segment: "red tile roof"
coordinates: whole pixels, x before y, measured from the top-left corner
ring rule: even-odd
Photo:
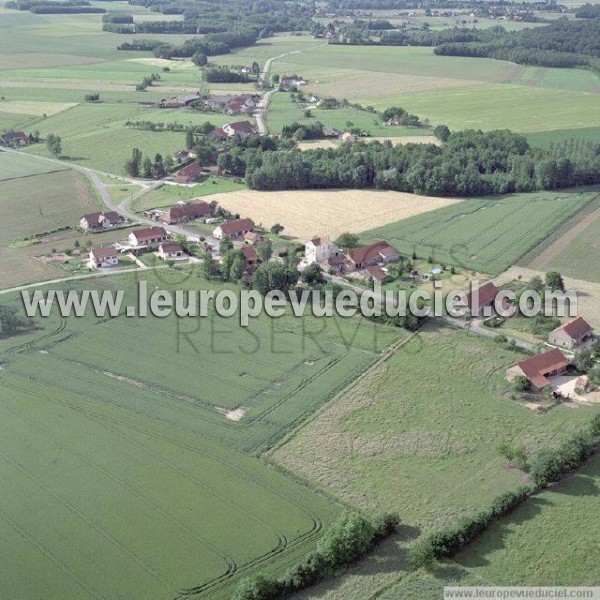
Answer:
[[[162,227],[152,227],[136,230],[130,233],[134,235],[138,242],[144,242],[149,240],[162,238],[166,238],[167,236],[166,230]]]
[[[237,235],[245,231],[250,230],[254,228],[254,222],[248,218],[236,220],[223,223],[219,226],[222,232],[226,235]]]
[[[101,247],[99,248],[94,248],[90,250],[91,254],[98,260],[104,259],[108,257],[115,256],[117,255],[117,250],[112,247]]]
[[[251,246],[245,246],[241,248],[243,254],[246,261],[247,262],[254,261],[255,263],[258,259],[258,255],[256,250],[255,247]]]
[[[537,387],[541,389],[549,384],[546,375],[553,372],[562,370],[568,366],[570,362],[559,349],[554,349],[524,360],[517,363],[527,378]]]
[[[233,129],[235,133],[244,133],[252,135],[257,133],[257,131],[253,125],[248,121],[242,121],[238,122],[233,122],[228,125]]]
[[[479,307],[487,306],[493,303],[500,290],[497,287],[492,281],[485,284],[466,294],[466,304],[471,309],[473,300],[472,295],[478,294],[478,303]]]
[[[393,255],[397,255],[397,253],[386,241],[379,241],[369,245],[359,247],[350,252],[349,256],[352,262],[356,264],[362,264],[380,255],[382,250],[392,249]]]
[[[379,267],[375,265],[376,266],[370,266],[365,269],[372,277],[378,281],[383,281],[388,278],[388,274]]]
[[[184,218],[195,219],[211,213],[212,210],[209,204],[203,201],[197,201],[195,202],[191,202],[181,205],[177,205],[170,208],[161,215],[160,220],[167,223],[176,222]]]
[[[591,334],[593,332],[593,328],[580,316],[558,327],[553,331],[563,330],[568,336],[574,340],[580,340],[583,336]]]
[[[179,177],[197,177],[201,175],[202,171],[201,165],[197,161],[190,164],[177,171],[176,175]]]

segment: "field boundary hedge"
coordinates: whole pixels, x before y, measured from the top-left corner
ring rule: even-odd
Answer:
[[[564,475],[573,471],[583,464],[588,458],[600,450],[600,415],[595,415],[586,429],[570,436],[557,447],[543,449],[537,452],[530,463],[530,473],[534,484],[520,486],[515,490],[496,497],[488,508],[481,510],[475,516],[462,518],[454,524],[431,533],[416,542],[409,548],[409,563],[412,568],[429,567],[437,560],[452,557],[483,533],[491,525],[502,517],[509,515],[516,508],[551,484],[560,481]]]

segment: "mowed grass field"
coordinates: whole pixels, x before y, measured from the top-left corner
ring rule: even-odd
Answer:
[[[99,210],[103,207],[89,180],[82,175],[71,170],[56,172],[0,181],[0,206],[3,216],[3,225],[0,231],[0,244],[30,236],[34,234],[48,232],[66,226],[74,227],[78,225],[80,216],[85,213]]]
[[[600,207],[600,193],[595,200],[571,219],[566,222],[541,244],[519,262],[520,265],[531,269],[543,270],[556,269],[568,277],[600,283]]]
[[[508,517],[501,519],[451,562],[436,568],[433,574],[418,572],[404,577],[379,597],[385,600],[418,597],[423,600],[440,600],[444,586],[470,586],[485,585],[510,586],[520,585],[529,586],[593,586],[597,584],[597,567],[600,551],[596,542],[600,534],[596,521],[589,518],[599,510],[600,460],[594,459],[565,481],[529,500]]]
[[[380,239],[385,239],[402,253],[409,256],[415,251],[419,257],[426,258],[432,256],[436,262],[459,265],[486,273],[497,274],[506,269],[533,248],[567,220],[595,199],[599,191],[592,189],[586,190],[516,194],[506,196],[469,199],[457,204],[381,227],[362,234],[365,241]]]
[[[552,446],[587,423],[600,409],[598,405],[575,408],[559,406],[544,414],[537,414],[511,400],[504,376],[506,367],[522,357],[484,338],[461,331],[429,325],[384,362],[371,369],[273,452],[272,459],[326,489],[345,502],[373,511],[397,510],[403,522],[398,536],[377,550],[368,560],[352,567],[345,577],[312,588],[299,596],[303,600],[362,600],[375,597],[439,600],[441,585],[479,585],[483,583],[501,585],[566,583],[563,578],[549,579],[553,555],[562,551],[559,531],[567,530],[571,512],[579,499],[565,496],[563,517],[550,513],[526,534],[520,535],[525,517],[518,514],[511,525],[494,528],[482,538],[488,541],[468,550],[468,567],[477,571],[471,580],[463,569],[449,565],[445,578],[409,572],[406,559],[407,544],[430,530],[442,527],[487,506],[495,496],[516,488],[522,481],[523,474],[508,467],[496,448],[505,441],[523,445],[530,451],[548,445]],[[596,531],[584,532],[583,527],[597,498],[590,495],[566,540],[565,548],[580,547],[573,555],[566,550],[557,564],[566,574],[571,566],[571,584],[578,584],[575,565]],[[488,547],[502,553],[502,540],[506,540],[512,562],[507,559],[494,566],[493,556],[485,554]],[[596,549],[581,570],[593,578]],[[533,530],[540,531],[551,519],[555,519],[545,534],[536,536]],[[546,555],[543,541],[555,536]],[[509,542],[514,531],[514,544]]]
[[[394,105],[400,105],[435,124],[444,123],[453,128],[475,127],[485,129],[506,128],[526,132],[538,132],[569,129],[576,135],[578,130],[600,125],[600,110],[597,96],[600,91],[600,78],[593,72],[577,69],[556,69],[524,66],[491,59],[436,56],[431,48],[415,47],[375,47],[330,45],[309,49],[273,62],[273,70],[281,74],[300,73],[309,81],[306,91],[321,95],[347,99],[381,109]]]
[[[6,152],[0,152],[0,182],[9,180],[22,178],[47,173],[62,171],[66,169],[57,164],[53,165],[48,163],[43,163],[32,160],[28,157]]]

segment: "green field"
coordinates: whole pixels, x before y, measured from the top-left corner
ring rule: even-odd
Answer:
[[[52,231],[58,228],[68,226],[75,227],[78,223],[80,216],[85,213],[100,210],[102,206],[89,180],[79,173],[69,170],[0,181],[0,206],[3,216],[3,227],[0,231],[0,244],[30,236],[34,234]]]
[[[543,131],[526,134],[528,141],[531,146],[544,148],[548,146],[575,138],[585,139],[600,143],[600,127],[590,127],[592,128]]]
[[[3,587],[12,597],[79,598],[142,596],[147,599],[174,597],[178,589],[211,585],[195,598],[226,599],[238,578],[257,572],[281,573],[314,547],[321,528],[340,509],[241,451],[255,452],[268,446],[376,359],[381,349],[396,340],[400,331],[356,319],[325,322],[312,318],[255,319],[248,329],[241,329],[236,318],[224,319],[212,315],[204,320],[97,318],[90,315],[82,319],[38,318],[42,330],[0,341],[2,437],[0,452],[4,478],[11,481],[10,493],[4,493],[0,511],[12,555],[3,561]],[[196,277],[168,269],[144,274],[149,287],[199,289],[207,284]],[[134,279],[131,274],[53,286],[59,289],[125,289],[127,303],[134,301]],[[223,412],[241,407],[247,410],[239,423],[228,419]]]
[[[162,208],[171,206],[181,200],[186,201],[193,197],[211,195],[216,193],[220,193],[234,191],[246,188],[245,184],[229,179],[217,177],[211,177],[191,187],[182,188],[178,186],[166,185],[143,195],[130,206],[134,211],[139,212],[153,208]]]
[[[378,228],[361,234],[365,240],[385,239],[402,253],[410,257],[414,250],[420,258],[433,257],[436,262],[459,265],[486,273],[496,274],[506,269],[545,238],[563,222],[583,208],[597,196],[597,191],[578,191],[547,192],[469,199],[453,205]]]
[[[429,327],[334,400],[273,453],[273,459],[345,501],[369,510],[396,510],[404,523],[398,536],[368,559],[352,568],[346,577],[325,583],[299,595],[303,600],[320,598],[354,600],[383,597],[387,600],[420,598],[440,600],[440,580],[407,573],[406,545],[417,537],[486,507],[496,495],[516,488],[523,481],[523,473],[506,467],[506,461],[496,449],[503,442],[522,444],[530,451],[559,442],[563,437],[584,426],[600,407],[592,404],[584,407],[557,406],[546,413],[538,414],[511,400],[504,377],[505,367],[522,357],[484,338],[454,329]],[[513,571],[525,577],[528,568],[540,570],[536,580],[522,581],[509,575],[507,561],[479,569],[480,579],[500,585],[541,584],[552,564],[552,558],[544,565],[530,556],[535,552],[543,554],[543,540],[552,540],[551,548],[561,551],[560,532],[568,527],[570,498],[563,503],[564,511],[543,536],[515,534]],[[468,551],[470,569],[476,566],[487,548],[498,548],[508,528],[498,527],[483,536],[487,542]],[[582,509],[570,538],[574,547],[584,532],[585,523],[598,501],[594,495]],[[587,546],[582,542],[577,553],[564,552],[560,564],[573,566],[571,583],[577,583],[575,562]],[[581,570],[592,576],[597,548]],[[436,595],[419,595],[418,587],[435,589]],[[519,554],[525,537],[530,544]],[[381,595],[399,579],[402,583]],[[517,515],[514,523],[522,523],[524,518]],[[530,530],[543,528],[543,520]],[[592,541],[596,529],[586,538]]]
[[[267,125],[270,132],[276,134],[281,133],[282,127],[294,121],[304,124],[310,124],[318,121],[322,123],[325,128],[332,127],[342,131],[351,128],[357,127],[374,137],[383,136],[397,137],[402,136],[418,136],[431,134],[431,129],[427,127],[415,128],[385,126],[377,114],[352,108],[325,109],[313,108],[308,119],[304,114],[304,106],[291,101],[289,94],[277,92],[271,98],[267,115]]]
[[[65,170],[61,165],[53,165],[32,160],[28,157],[6,152],[0,152],[0,181],[4,181],[37,175]]]
[[[596,540],[600,534],[596,520],[589,518],[600,509],[598,492],[600,485],[600,459],[595,459],[583,467],[580,471],[561,483],[529,500],[508,517],[500,520],[452,561],[438,567],[431,573],[418,572],[401,578],[398,583],[379,596],[383,600],[417,597],[421,600],[438,600],[443,596],[443,586],[470,586],[487,585],[508,586],[522,585],[529,586],[593,586],[597,584],[597,568],[600,554]]]

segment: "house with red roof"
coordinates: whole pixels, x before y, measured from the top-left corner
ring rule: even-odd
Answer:
[[[234,137],[236,136],[242,138],[258,134],[258,130],[248,121],[241,121],[237,122],[228,123],[224,124],[222,128],[225,133],[228,137]]]
[[[175,174],[174,181],[178,183],[189,184],[198,181],[202,176],[202,169],[201,165],[197,162],[193,162],[188,165],[178,170]]]
[[[258,255],[256,248],[253,246],[242,246],[241,250],[244,256],[245,264],[245,270],[248,272],[253,272],[259,266],[262,261]]]
[[[122,219],[118,213],[114,211],[104,212],[100,211],[86,214],[81,217],[79,224],[81,228],[87,231],[92,230],[108,229],[120,223]]]
[[[332,258],[341,255],[341,250],[332,242],[328,236],[323,235],[319,235],[308,241],[305,245],[305,264],[317,263],[320,264],[328,264]]]
[[[89,253],[89,266],[94,269],[114,266],[118,266],[118,254],[116,249],[112,247],[102,247],[98,248],[92,248]]]
[[[9,146],[22,146],[30,144],[30,139],[28,135],[22,131],[12,131],[0,135],[0,141],[2,145]]]
[[[159,219],[164,223],[169,224],[173,224],[185,221],[189,221],[204,217],[212,214],[212,209],[210,205],[203,201],[199,200],[197,201],[189,202],[182,204],[178,204],[168,209],[160,215]]]
[[[160,244],[168,239],[168,235],[165,229],[162,227],[156,226],[158,227],[152,227],[135,230],[130,233],[128,237],[129,245],[135,248]]]
[[[570,362],[559,349],[553,349],[538,355],[523,360],[508,368],[506,373],[508,381],[513,381],[520,376],[525,377],[530,383],[533,389],[537,391],[542,390],[551,384],[548,378],[554,376],[564,373],[570,365]]]
[[[569,349],[574,349],[580,346],[589,340],[594,338],[594,329],[580,316],[558,327],[550,332],[548,340],[550,344]]]
[[[233,239],[244,237],[248,232],[254,231],[255,224],[251,219],[247,218],[222,223],[213,230],[213,236],[218,239],[228,238]]]
[[[379,263],[388,263],[398,261],[400,257],[397,251],[388,243],[384,241],[379,241],[369,245],[361,246],[351,251],[346,254],[346,266],[352,270],[362,270],[369,266],[377,265]]]

